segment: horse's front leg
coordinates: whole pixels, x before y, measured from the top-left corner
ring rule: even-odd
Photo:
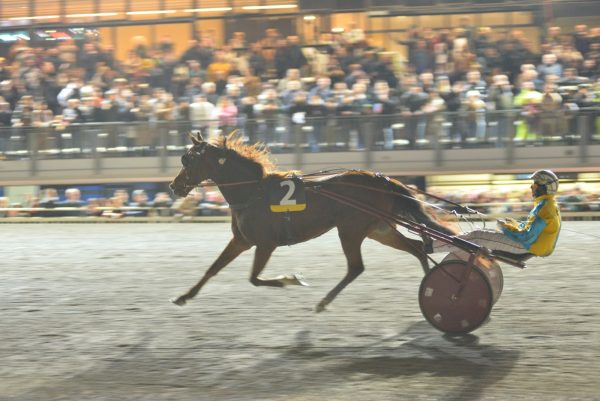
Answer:
[[[205,273],[201,280],[186,293],[171,301],[176,304],[182,306],[190,299],[194,298],[207,281],[214,276],[223,268],[227,265],[243,252],[249,249],[252,246],[245,241],[234,237],[220,255]]]
[[[265,266],[276,247],[271,245],[261,246],[257,246],[250,279],[251,283],[256,286],[264,286],[283,287],[287,285],[307,285],[301,276],[297,274],[286,276],[281,276],[270,279],[259,278],[260,273],[262,272]]]

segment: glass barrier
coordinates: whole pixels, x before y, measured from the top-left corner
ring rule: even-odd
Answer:
[[[0,219],[6,218],[108,218],[173,217],[209,217],[230,216],[229,206],[225,201],[216,203],[200,201],[194,201],[192,196],[186,199],[163,205],[133,206],[110,206],[111,199],[95,199],[87,201],[83,207],[24,207],[20,206],[0,207]],[[467,219],[458,219],[457,222],[462,223],[477,224],[483,221],[494,221],[496,216],[516,215],[525,216],[531,210],[531,202],[491,202],[487,203],[465,203],[465,205],[483,214],[478,216],[466,215]],[[557,197],[563,217],[572,220],[585,215],[579,213],[592,213],[595,218],[600,216],[600,201],[588,201],[569,199],[568,195]],[[443,204],[433,203],[437,208],[449,211],[455,210],[459,214],[465,211]],[[452,215],[449,219],[456,220],[458,215]]]
[[[600,142],[600,107],[575,111],[560,111],[549,113],[532,113],[522,110],[513,110],[506,112],[466,112],[383,115],[369,114],[350,116],[305,117],[307,113],[279,114],[269,118],[248,119],[241,117],[225,122],[217,120],[195,121],[123,122],[74,124],[57,127],[0,127],[0,159],[8,160],[31,159],[84,158],[179,155],[190,142],[187,134],[199,131],[207,138],[225,134],[237,130],[247,143],[262,142],[267,144],[273,153],[389,150],[483,148],[518,146],[586,145]]]

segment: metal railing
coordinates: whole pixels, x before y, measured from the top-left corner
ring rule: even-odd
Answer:
[[[132,221],[189,221],[207,221],[199,218],[208,218],[208,221],[230,216],[227,204],[214,204],[210,205],[201,204],[192,207],[164,206],[130,206],[112,207],[108,206],[58,207],[51,208],[33,207],[10,207],[0,208],[0,223],[18,222],[55,221],[78,222],[93,222],[99,220],[116,220],[124,219]],[[481,204],[464,204],[485,214],[472,217],[462,222],[468,222],[475,224],[485,221],[493,221],[497,218],[511,216],[521,219],[526,217],[532,202],[522,202],[522,207],[515,207],[514,202],[492,202]],[[561,213],[563,220],[600,220],[600,200],[591,202],[577,202],[561,203]],[[441,215],[451,220],[457,220],[455,215]]]
[[[437,159],[442,160],[445,149],[468,148],[503,148],[509,162],[515,146],[579,146],[579,160],[585,162],[588,144],[600,144],[599,118],[600,107],[576,111],[542,112],[534,116],[526,115],[519,110],[484,112],[427,113],[417,114],[332,116],[321,118],[307,118],[302,113],[294,115],[281,113],[271,118],[235,118],[226,125],[220,125],[218,120],[193,121],[121,122],[74,124],[56,127],[12,127],[0,128],[0,160],[29,160],[31,173],[36,174],[38,160],[87,158],[96,160],[96,167],[100,169],[102,159],[108,157],[160,157],[163,168],[167,166],[167,157],[181,154],[190,143],[188,133],[200,130],[207,138],[237,130],[249,142],[265,142],[273,153],[292,153],[360,151],[364,152],[394,150],[432,149],[438,152]]]

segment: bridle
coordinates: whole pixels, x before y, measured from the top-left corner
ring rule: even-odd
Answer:
[[[193,166],[194,162],[198,160],[202,156],[203,156],[206,150],[207,143],[203,143],[200,145],[196,145],[187,152],[180,158],[184,169],[186,184],[184,186],[185,190],[189,190],[188,192],[198,187],[202,187],[215,186],[216,184],[213,179],[208,182],[205,180],[195,184],[187,184],[192,180],[189,171]],[[219,186],[223,187],[256,184],[262,180],[258,180],[249,180],[227,183],[220,183]],[[201,146],[199,150],[194,150],[195,146]],[[216,174],[218,177],[219,173],[219,169],[217,169]],[[221,158],[218,163],[223,164],[221,161]]]
[[[187,184],[191,181],[191,177],[189,171],[197,160],[205,153],[207,143],[202,143],[201,147],[198,151],[194,150],[194,147],[199,145],[196,145],[189,149],[181,158],[181,162],[183,166],[185,175],[185,182],[184,189],[188,192],[201,185],[201,182],[196,184]]]

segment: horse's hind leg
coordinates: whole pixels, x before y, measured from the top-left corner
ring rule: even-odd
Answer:
[[[219,256],[206,272],[200,281],[186,293],[175,299],[171,302],[181,306],[185,304],[190,299],[194,298],[207,281],[214,276],[223,268],[227,265],[243,252],[249,249],[251,245],[240,239],[234,237],[229,243]]]
[[[421,241],[408,238],[385,223],[382,223],[369,233],[368,237],[381,243],[399,250],[405,251],[416,257],[420,262],[424,273],[428,273],[430,269],[427,256],[423,249],[423,244]]]
[[[332,302],[341,291],[364,271],[364,266],[361,253],[361,246],[365,236],[360,234],[356,231],[343,229],[338,226],[339,236],[341,241],[342,247],[347,259],[347,272],[343,279],[322,299],[316,307],[316,313],[325,310],[326,306]]]
[[[287,285],[307,285],[303,282],[302,278],[297,275],[282,276],[269,279],[259,277],[269,259],[276,247],[272,245],[261,245],[256,248],[254,261],[250,278],[251,283],[256,286],[264,286],[283,287]]]

